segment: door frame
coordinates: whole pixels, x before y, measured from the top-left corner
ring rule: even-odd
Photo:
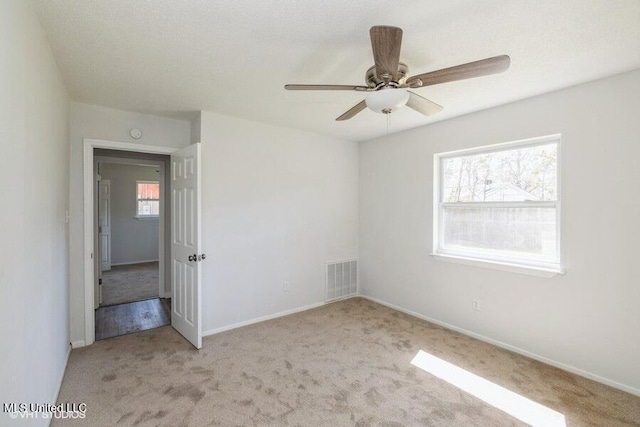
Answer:
[[[92,345],[95,341],[95,333],[94,304],[95,300],[94,281],[95,276],[94,216],[94,148],[100,148],[145,153],[169,155],[181,147],[171,147],[131,143],[97,139],[83,138],[83,177],[84,185],[83,216],[84,222],[83,226],[84,246],[84,274],[85,308],[84,318],[85,332],[85,345]],[[163,239],[160,244],[164,245]],[[163,228],[160,233],[164,233]]]

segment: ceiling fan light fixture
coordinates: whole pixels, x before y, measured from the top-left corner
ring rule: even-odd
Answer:
[[[405,89],[385,88],[368,94],[365,101],[368,108],[373,111],[379,113],[388,114],[406,105],[409,99],[409,94]]]
[[[413,92],[408,92],[406,88],[412,89],[489,75],[503,72],[509,68],[510,60],[509,55],[501,55],[415,75],[409,75],[409,69],[406,64],[400,61],[401,48],[403,31],[397,27],[380,25],[371,27],[370,32],[371,45],[374,63],[365,73],[366,86],[352,85],[304,84],[285,84],[285,90],[345,90],[361,92],[367,92],[368,96],[334,120],[339,121],[349,120],[367,108],[378,113],[388,114],[405,105],[411,109],[425,116],[429,116],[440,112],[443,107]]]

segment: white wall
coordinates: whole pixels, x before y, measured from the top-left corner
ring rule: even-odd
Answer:
[[[71,148],[70,155],[70,198],[71,220],[69,235],[70,239],[70,318],[71,341],[80,344],[84,341],[84,320],[85,294],[84,279],[83,200],[83,138],[89,138],[159,146],[181,147],[189,145],[191,123],[186,120],[179,120],[72,102],[71,106],[70,127]],[[129,133],[130,128],[140,128],[143,132],[142,138],[138,140],[130,138]],[[90,252],[93,248],[85,248]]]
[[[111,192],[111,265],[127,264],[158,260],[159,252],[159,218],[136,219],[136,181],[159,181],[159,167],[108,163],[100,163],[100,173],[102,178],[110,180]]]
[[[69,349],[68,316],[68,238],[65,214],[68,204],[69,130],[69,100],[46,38],[29,3],[22,0],[6,0],[0,2],[0,181],[0,236],[0,300],[2,304],[0,311],[0,379],[0,402],[7,403],[13,402],[54,403],[66,364]],[[0,424],[47,425],[44,419],[11,421],[7,413],[0,413]]]
[[[640,70],[624,74],[360,144],[360,239],[361,285],[366,294],[397,306],[601,377],[633,392],[640,393],[640,277],[637,267],[640,237],[640,119]],[[562,254],[567,274],[549,279],[438,261],[429,256],[432,244],[433,153],[516,140],[555,133],[562,133]],[[472,297],[480,297],[482,312],[472,311]]]
[[[200,142],[201,138],[201,112],[197,112],[195,116],[191,121],[191,129],[190,131],[191,141],[192,145],[194,143]]]
[[[241,322],[324,301],[325,288],[325,262],[357,257],[357,213],[358,149],[357,144],[281,127],[272,126],[208,112],[201,112],[202,167],[202,206],[203,252],[208,256],[203,265],[203,332],[211,331]],[[291,282],[291,291],[283,293],[283,281]]]

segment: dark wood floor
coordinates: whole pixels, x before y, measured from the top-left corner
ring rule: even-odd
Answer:
[[[102,307],[95,311],[95,323],[96,327],[95,336],[96,341],[117,336],[168,325],[170,324],[170,299],[164,299],[156,298],[147,300]]]

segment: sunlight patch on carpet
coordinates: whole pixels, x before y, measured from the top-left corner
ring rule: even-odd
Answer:
[[[545,406],[535,402],[470,372],[421,350],[420,350],[411,362],[411,364],[441,379],[522,421],[533,426],[558,427],[566,427],[564,415]]]

